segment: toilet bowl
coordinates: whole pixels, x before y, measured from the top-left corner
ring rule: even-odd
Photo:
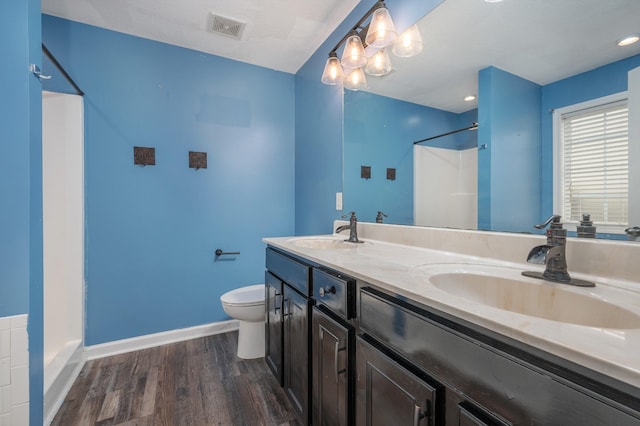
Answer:
[[[239,327],[237,357],[244,359],[250,359],[263,357],[265,353],[265,288],[264,284],[257,284],[232,290],[223,294],[220,298],[224,311],[232,318],[239,320]]]

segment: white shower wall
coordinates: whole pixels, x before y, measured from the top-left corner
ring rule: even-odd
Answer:
[[[477,147],[464,150],[455,150],[415,145],[414,150],[414,217],[415,225],[425,226],[446,227],[469,229],[477,229]]]
[[[43,218],[44,268],[44,370],[45,414],[54,409],[61,394],[63,395],[81,362],[83,345],[84,279],[84,181],[83,98],[79,96],[47,92],[43,92]]]

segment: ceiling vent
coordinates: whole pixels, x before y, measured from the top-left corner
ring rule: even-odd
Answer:
[[[210,11],[208,23],[208,31],[213,33],[222,35],[231,38],[240,40],[245,27],[246,23],[211,12]]]

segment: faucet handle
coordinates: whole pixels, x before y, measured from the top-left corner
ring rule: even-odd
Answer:
[[[345,219],[347,218],[354,219],[356,218],[356,213],[353,211],[352,211],[348,214],[350,215],[342,215],[341,217]]]
[[[538,224],[533,226],[537,229],[543,229],[547,227],[551,222],[553,222],[552,227],[556,227],[560,226],[561,228],[562,224],[560,222],[561,216],[559,215],[553,215],[547,219],[543,224]]]

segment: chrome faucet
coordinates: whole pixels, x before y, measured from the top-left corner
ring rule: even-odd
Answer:
[[[344,225],[337,227],[335,233],[339,233],[349,228],[350,232],[349,238],[344,241],[355,243],[362,243],[362,241],[358,239],[357,232],[357,218],[355,212],[350,212],[349,221],[349,225]],[[344,218],[348,217],[343,215],[342,217]]]
[[[561,217],[558,215],[552,215],[549,219],[542,224],[533,226],[537,229],[544,229],[550,224],[549,228],[546,232],[547,239],[546,244],[534,247],[529,253],[527,257],[527,262],[537,264],[545,264],[546,266],[544,273],[532,271],[523,271],[522,275],[535,278],[543,279],[549,281],[567,284],[584,287],[592,287],[596,285],[588,281],[571,278],[567,270],[566,255],[566,236],[567,232],[560,221]]]

